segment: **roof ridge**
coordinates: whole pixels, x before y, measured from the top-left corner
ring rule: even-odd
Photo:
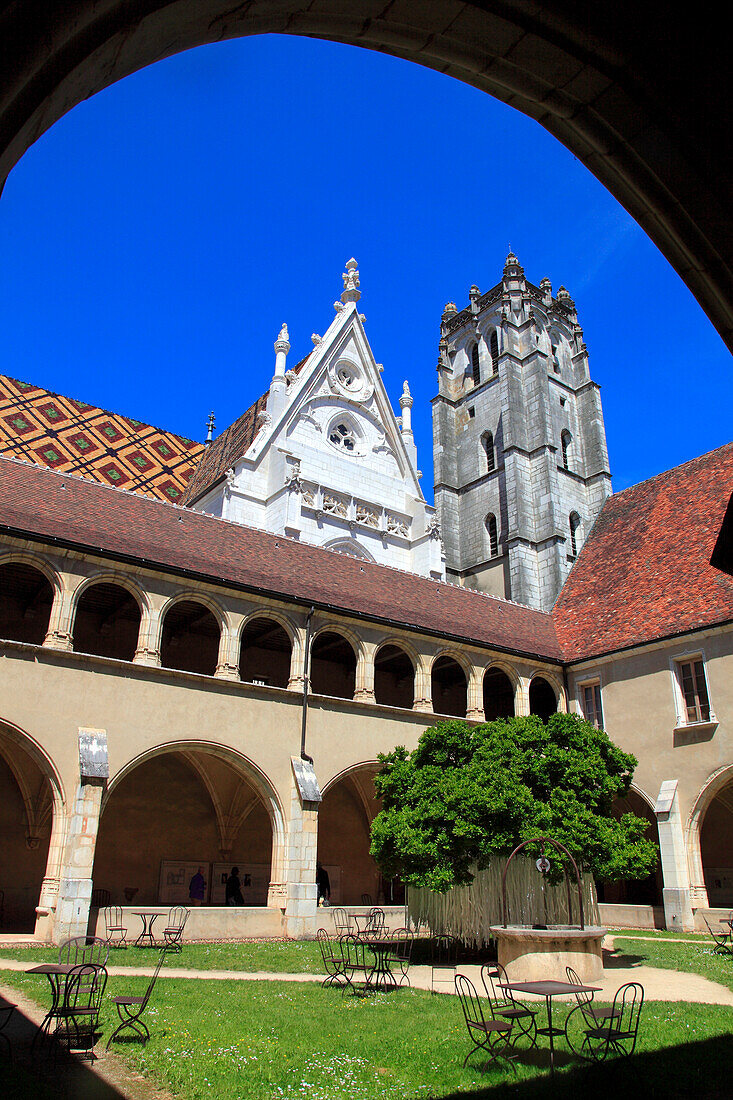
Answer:
[[[678,464],[668,469],[661,471],[656,474],[642,480],[612,494],[606,500],[613,500],[651,483],[659,479],[665,478],[681,469],[692,465],[728,448],[733,447],[733,441],[730,441],[701,454]]]
[[[0,454],[0,463],[4,461],[25,465],[41,473],[69,479],[138,500],[143,499],[155,505],[159,505],[214,524],[225,524],[231,528],[252,531],[275,540],[284,540],[295,545],[304,546],[315,551],[322,551],[354,560],[353,556],[334,548],[323,546],[233,520],[197,511],[188,506],[120,487],[105,484],[94,479],[84,477],[80,474],[51,469],[12,455]],[[551,614],[518,602],[505,599],[499,596],[423,575],[389,564],[359,559],[359,565],[374,567],[380,570],[388,570],[421,581],[426,581],[445,588],[457,589],[472,596],[485,598],[506,606],[521,608],[551,618]]]

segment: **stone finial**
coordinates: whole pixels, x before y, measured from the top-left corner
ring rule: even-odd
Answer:
[[[323,338],[317,333],[312,333],[311,338],[312,344],[317,347],[323,342]]]
[[[472,284],[469,291],[469,298],[472,300],[480,296],[480,292],[479,288],[476,284]]]
[[[557,296],[557,300],[563,302],[567,304],[572,304],[572,299],[567,289],[562,285],[558,288]]]
[[[361,298],[359,273],[357,261],[352,257],[346,264],[346,270],[342,275],[344,289],[341,295],[341,301],[344,305],[350,302],[356,302]]]
[[[290,349],[289,336],[287,327],[287,323],[284,322],[274,346],[274,350],[277,352],[283,352],[287,355]]]
[[[505,262],[504,271],[504,277],[511,276],[515,276],[524,277],[524,270],[517,257],[510,248],[510,250]]]
[[[213,411],[211,411],[208,417],[207,426],[207,433],[204,446],[210,445],[213,439],[213,435],[215,423],[215,415]]]
[[[408,381],[406,379],[403,384],[403,392],[399,399],[400,408],[412,407],[414,400],[411,394]]]
[[[457,307],[455,302],[446,302],[443,313],[443,320],[450,316],[457,313]]]

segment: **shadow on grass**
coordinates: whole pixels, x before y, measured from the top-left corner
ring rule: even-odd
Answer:
[[[532,1065],[544,1064],[547,1068],[546,1076],[525,1081],[514,1079],[498,1085],[441,1095],[440,1100],[553,1100],[559,1098],[591,1097],[595,1100],[632,1100],[637,1096],[657,1100],[721,1100],[733,1097],[730,1068],[733,1061],[733,1036],[723,1036],[666,1048],[652,1052],[638,1052],[629,1059],[610,1058],[604,1063],[590,1065],[556,1051],[556,1074],[550,1077],[547,1051],[524,1051],[519,1053],[517,1064]],[[477,1071],[481,1065],[478,1055],[472,1063]]]
[[[604,970],[613,969],[621,969],[637,967],[643,965],[647,962],[646,957],[639,955],[622,953],[617,951],[609,951],[603,950],[603,964]]]
[[[36,1031],[36,1024],[17,1007],[4,1032],[11,1044],[12,1059],[8,1059],[6,1045],[0,1049],[0,1097],[4,1100],[124,1100],[123,1094],[96,1074],[89,1065],[62,1051],[54,1052],[53,1045],[47,1042],[41,1052],[32,1050],[32,1044]]]

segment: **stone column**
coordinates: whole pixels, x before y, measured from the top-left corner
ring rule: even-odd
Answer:
[[[57,942],[76,936],[87,935],[92,888],[93,867],[102,799],[109,773],[106,732],[102,730],[79,728],[80,781],[68,824],[66,842],[61,870],[54,932]]]
[[[517,685],[515,691],[515,716],[527,716],[530,714],[529,703],[529,697],[530,677],[524,675],[520,675],[517,681]]]
[[[312,764],[297,757],[291,757],[292,775],[290,812],[285,860],[286,891],[284,928],[286,936],[293,939],[314,938],[316,933],[317,904],[316,867],[318,832],[318,808],[322,798]]]
[[[483,722],[485,717],[483,706],[482,683],[483,669],[472,666],[470,675],[467,686],[467,708],[466,719]]]
[[[54,789],[51,833],[45,873],[42,881],[38,904],[36,908],[36,923],[34,933],[34,938],[43,942],[53,942],[56,912],[57,908],[60,882],[59,878],[65,844],[66,816],[60,794]]]
[[[236,681],[240,679],[239,673],[238,648],[237,644],[238,640],[227,619],[222,624],[217,664],[215,672],[215,677]]]
[[[160,654],[160,608],[155,608],[143,615],[140,626],[136,651],[133,659],[133,663],[159,667],[161,663]]]
[[[354,700],[375,703],[374,686],[374,665],[375,645],[365,643],[360,649],[357,656],[357,662],[355,682]]]
[[[432,713],[433,708],[432,699],[432,690],[430,665],[426,663],[424,656],[420,656],[415,672],[415,676],[413,710],[428,713]]]
[[[663,878],[663,896],[666,928],[693,931],[694,923],[690,897],[690,883],[684,834],[679,805],[678,780],[669,780],[662,783],[654,809],[657,818]]]
[[[47,633],[43,643],[45,647],[61,650],[73,650],[73,643],[71,625],[71,610],[73,597],[76,586],[79,582],[79,578],[67,578],[62,578],[63,588],[55,590]],[[73,581],[73,587],[67,586],[67,581]]]
[[[302,693],[304,688],[304,672],[305,650],[306,631],[305,627],[297,627],[297,637],[293,639],[293,643],[291,655],[290,673],[288,683],[288,689]]]

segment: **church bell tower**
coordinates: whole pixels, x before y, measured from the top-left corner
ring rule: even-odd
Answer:
[[[515,254],[508,254],[501,282],[484,294],[472,285],[467,306],[458,312],[455,303],[447,303],[442,317],[438,372],[438,393],[432,402],[436,506],[445,547],[447,580],[549,612],[591,527],[612,488],[599,386],[590,379],[587,350],[573,300],[563,286],[554,297],[549,278],[536,286],[527,281]]]

